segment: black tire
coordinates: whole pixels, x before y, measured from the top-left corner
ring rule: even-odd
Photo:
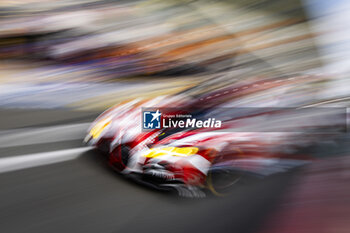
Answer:
[[[211,170],[208,172],[207,179],[207,187],[214,195],[219,196],[224,196],[230,193],[234,188],[242,180],[243,176],[235,171],[228,169],[224,169],[220,170]]]
[[[121,145],[121,160],[125,167],[127,166],[130,156],[130,147],[126,145]]]

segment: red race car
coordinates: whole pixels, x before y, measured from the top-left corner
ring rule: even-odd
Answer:
[[[261,86],[255,85],[259,89],[253,89],[254,84],[248,85],[252,90],[243,86],[239,87],[235,84],[218,90],[199,93],[197,88],[171,96],[162,96],[151,99],[135,99],[118,105],[104,112],[93,122],[84,141],[108,154],[108,163],[119,172],[140,182],[163,190],[176,189],[181,196],[204,197],[209,190],[218,196],[226,192],[243,177],[262,177],[284,171],[307,163],[309,158],[298,153],[296,148],[302,144],[312,143],[312,141],[302,137],[300,132],[273,132],[261,131],[255,132],[250,119],[262,123],[261,116],[267,114],[276,115],[279,110],[271,110],[267,113],[259,109],[250,108],[245,112],[239,111],[238,115],[234,108],[226,108],[236,101],[237,96],[242,97],[264,90]],[[149,121],[154,121],[162,113],[163,117],[171,115],[181,115],[190,113],[197,118],[202,119],[214,114],[222,120],[220,127],[165,127],[161,125],[154,125],[153,129],[144,130],[145,109],[156,107],[158,111],[146,112],[151,114]],[[232,131],[231,128],[243,130]],[[281,82],[274,82],[275,86]]]

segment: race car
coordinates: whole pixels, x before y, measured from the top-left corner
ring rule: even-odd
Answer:
[[[185,109],[198,117],[207,115],[212,111],[217,111],[219,106],[224,106],[234,99],[232,92],[227,92],[228,88],[237,89],[237,87],[227,87],[219,91],[208,92],[191,95],[187,92],[169,96],[161,96],[151,99],[136,99],[122,103],[102,113],[92,124],[85,139],[86,143],[99,149],[107,154],[108,164],[122,174],[146,185],[162,190],[176,190],[181,196],[194,197],[204,197],[210,191],[216,195],[224,195],[243,178],[260,178],[306,164],[309,160],[307,156],[295,156],[295,152],[286,149],[290,138],[294,136],[294,141],[298,144],[298,133],[267,132],[242,132],[228,131],[227,127],[238,127],[245,124],[247,119],[263,113],[250,112],[243,116],[229,118],[223,122],[223,126],[217,129],[209,128],[158,128],[145,131],[142,125],[143,109],[152,107],[163,108],[171,106],[169,114],[175,114],[181,109]],[[225,116],[229,116],[230,112],[219,112]],[[205,100],[205,107],[198,109],[198,105],[204,105],[203,100]],[[250,92],[239,93],[240,98]]]

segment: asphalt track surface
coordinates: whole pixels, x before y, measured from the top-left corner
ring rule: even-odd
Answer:
[[[203,199],[181,198],[173,194],[156,191],[133,182],[112,171],[105,163],[101,155],[93,149],[84,147],[82,141],[89,123],[98,115],[94,112],[75,112],[64,110],[5,110],[0,113],[0,233],[32,233],[70,232],[75,233],[160,232],[229,232],[240,233],[259,232],[262,224],[276,209],[277,205],[287,190],[288,185],[296,175],[295,173],[283,173],[254,183],[240,184],[230,196],[222,197],[209,196]]]

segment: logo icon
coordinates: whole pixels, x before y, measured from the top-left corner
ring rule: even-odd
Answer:
[[[161,111],[160,113],[158,109],[157,111],[144,111],[143,114],[143,128],[146,129],[160,129],[161,127]]]

